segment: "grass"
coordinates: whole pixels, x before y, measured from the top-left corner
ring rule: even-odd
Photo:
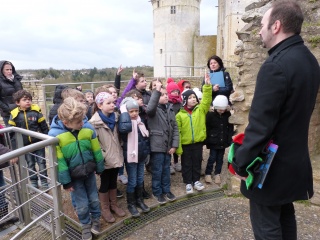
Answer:
[[[320,36],[318,35],[311,37],[308,39],[309,44],[310,42],[311,44],[312,47],[317,47],[317,46],[320,42]]]

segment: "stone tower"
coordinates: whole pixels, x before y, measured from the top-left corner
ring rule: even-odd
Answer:
[[[240,31],[244,27],[246,23],[242,21],[242,17],[245,12],[245,8],[253,1],[251,0],[228,0],[230,1],[222,0],[218,0],[219,9],[218,18],[218,25],[217,34],[219,37],[217,40],[217,53],[223,60],[226,64],[224,65],[234,65],[234,63],[238,58],[234,53],[235,49],[239,43],[238,38],[236,32]]]
[[[190,68],[184,68],[187,66],[194,66],[194,46],[195,36],[200,35],[200,6],[201,0],[151,0],[153,12],[154,62],[154,77],[167,77],[186,76],[190,75]],[[163,66],[183,66],[185,67],[165,67]]]

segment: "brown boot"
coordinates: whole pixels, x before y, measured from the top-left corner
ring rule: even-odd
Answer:
[[[118,206],[117,203],[117,189],[109,189],[109,195],[110,199],[111,209],[117,216],[122,217],[126,215],[125,211]]]
[[[110,192],[104,193],[100,193],[99,191],[99,199],[101,206],[101,214],[103,218],[106,222],[111,223],[115,222],[115,219],[110,211],[109,193]]]

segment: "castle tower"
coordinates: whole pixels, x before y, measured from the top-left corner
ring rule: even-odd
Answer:
[[[253,0],[230,1],[218,0],[219,9],[218,18],[218,30],[217,35],[220,36],[217,40],[217,53],[223,60],[226,64],[224,65],[228,65],[228,61],[232,66],[234,63],[239,58],[233,53],[238,43],[238,37],[236,32],[241,30],[246,24],[246,23],[242,21],[241,16],[245,13],[245,9]]]
[[[153,11],[153,27],[154,31],[153,35],[154,39],[154,77],[173,77],[190,75],[190,68],[174,67],[163,67],[166,66],[194,66],[194,37],[200,35],[200,6],[201,0],[151,0]]]

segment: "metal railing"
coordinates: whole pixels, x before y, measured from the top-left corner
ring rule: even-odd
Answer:
[[[13,216],[18,216],[23,229],[11,239],[18,239],[33,226],[38,224],[50,229],[52,235],[52,239],[66,239],[66,235],[64,223],[65,216],[62,211],[60,184],[57,179],[56,144],[60,141],[56,138],[36,132],[14,127],[9,127],[0,130],[0,134],[5,134],[7,140],[10,133],[14,133],[16,141],[16,149],[0,156],[0,164],[3,164],[14,158],[19,157],[18,168],[18,174],[15,166],[9,167],[10,172],[6,171],[4,173],[7,184],[0,194],[9,198],[9,204],[4,200],[2,207],[7,207],[7,214],[1,217],[0,222],[3,222]],[[34,172],[31,176],[26,161],[26,155],[43,148],[47,148],[48,173],[48,177],[44,176],[41,172]],[[49,188],[43,189],[38,189],[31,186],[27,180],[34,175],[45,177],[49,180],[50,184]],[[23,135],[27,135],[39,139],[39,142],[26,146],[23,143]],[[35,239],[40,239],[39,232],[36,232]],[[41,208],[40,214],[38,213],[37,208]],[[50,196],[48,193],[50,190]]]

